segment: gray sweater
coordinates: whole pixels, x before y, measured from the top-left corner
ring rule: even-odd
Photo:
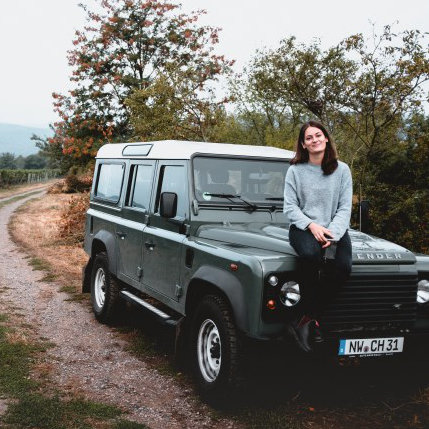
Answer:
[[[312,221],[327,228],[332,232],[335,240],[339,240],[347,230],[350,222],[352,202],[352,179],[350,170],[346,163],[339,161],[337,169],[331,175],[324,175],[321,166],[308,163],[296,164],[289,167],[285,178],[284,199],[284,211],[287,215],[291,223],[301,230],[305,230]]]

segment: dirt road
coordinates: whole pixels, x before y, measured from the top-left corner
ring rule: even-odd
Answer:
[[[88,304],[66,301],[70,297],[65,293],[59,292],[59,287],[55,283],[40,281],[44,274],[39,271],[33,271],[24,253],[11,241],[8,231],[8,223],[12,213],[21,205],[33,196],[7,204],[0,208],[0,285],[4,290],[0,300],[0,312],[9,314],[13,312],[22,314],[26,323],[30,324],[36,336],[53,343],[53,347],[47,351],[44,362],[38,362],[39,374],[42,367],[46,377],[63,392],[93,400],[118,406],[127,413],[125,418],[147,425],[152,428],[186,428],[190,427],[231,428],[240,427],[235,421],[214,416],[210,409],[194,396],[192,387],[177,381],[172,375],[161,374],[155,369],[126,351],[127,344],[114,329],[100,324],[95,320]]]

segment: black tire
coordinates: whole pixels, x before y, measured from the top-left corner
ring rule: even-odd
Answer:
[[[120,289],[118,280],[110,273],[107,255],[105,252],[97,253],[93,264],[91,276],[91,300],[93,311],[96,317],[100,322],[105,323],[112,322],[118,311],[120,300]]]
[[[191,350],[194,375],[199,389],[201,393],[210,395],[235,391],[239,384],[240,360],[240,343],[238,334],[229,305],[222,297],[215,295],[207,295],[200,302],[193,316],[191,330]]]

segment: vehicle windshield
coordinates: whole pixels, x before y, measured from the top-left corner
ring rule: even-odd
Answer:
[[[240,199],[226,199],[225,196],[238,196],[252,203],[264,203],[272,205],[283,205],[283,196],[285,175],[290,163],[283,160],[276,161],[272,160],[236,158],[222,158],[198,156],[193,159],[193,167],[195,195],[199,202],[219,202],[231,204],[244,204]]]

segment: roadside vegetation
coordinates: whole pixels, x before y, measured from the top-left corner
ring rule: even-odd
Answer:
[[[8,189],[15,186],[21,186],[26,184],[30,184],[38,182],[45,182],[51,179],[59,177],[60,173],[60,170],[52,165],[48,156],[39,152],[40,153],[25,157],[21,156],[16,157],[14,154],[8,152],[0,153],[0,191],[4,189]]]
[[[17,170],[19,169],[12,170],[4,169],[0,169],[0,189],[10,188],[12,186],[35,183],[40,182],[45,182],[50,180],[59,176],[60,172],[59,170],[51,170],[47,169],[39,170]]]
[[[31,326],[24,323],[18,308],[12,308],[5,314],[0,313],[0,404],[7,410],[0,416],[1,426],[5,428],[23,428],[36,427],[42,429],[76,428],[137,429],[146,426],[126,420],[121,410],[110,405],[84,400],[83,398],[66,396],[54,386],[50,384],[49,378],[42,375],[35,376],[35,368],[43,360],[46,350],[51,346],[49,342],[36,338]],[[61,276],[54,273],[60,264],[53,264],[53,258],[45,257],[45,251],[43,247],[47,241],[39,241],[38,251],[31,255],[29,261],[34,270],[40,270],[46,273],[41,281],[49,282],[59,279],[65,284],[66,272]],[[32,217],[28,220],[27,243],[21,242],[28,251],[36,243],[31,243],[35,236],[40,240],[41,235],[33,228],[37,227],[37,212],[33,212]],[[0,208],[15,201],[39,193],[37,190],[5,200],[1,203]],[[62,288],[73,296],[77,293],[78,282],[76,273],[75,282]],[[61,206],[55,205],[56,210],[61,217]],[[63,264],[68,265],[67,256],[63,254]],[[22,190],[29,190],[26,185]],[[1,293],[6,286],[2,285]],[[55,233],[55,241],[59,238]],[[20,191],[19,186],[14,192]],[[70,195],[64,195],[67,199]],[[30,229],[34,232],[29,233]]]
[[[122,412],[117,408],[99,403],[87,401],[81,398],[70,398],[62,397],[61,393],[48,384],[48,380],[36,380],[31,375],[33,365],[38,361],[50,344],[35,340],[29,327],[22,326],[16,316],[0,314],[0,396],[7,405],[7,410],[1,419],[3,428],[23,428],[36,427],[41,429],[78,428],[110,428],[114,429],[135,428],[144,428],[143,424],[139,425],[120,419]]]

